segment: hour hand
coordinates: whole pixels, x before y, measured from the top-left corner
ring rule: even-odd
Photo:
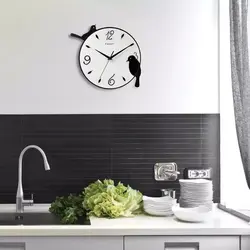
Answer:
[[[96,49],[95,48],[96,51],[105,57],[109,60],[113,59],[109,56]]]

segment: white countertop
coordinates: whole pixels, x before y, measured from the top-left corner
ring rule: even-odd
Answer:
[[[215,206],[212,218],[203,223],[187,223],[178,221],[174,216],[170,217],[154,217],[142,215],[131,218],[123,218],[113,219],[99,218],[91,217],[91,225],[67,225],[45,226],[0,226],[0,236],[115,236],[138,235],[250,235],[250,225],[246,222],[218,209]],[[25,207],[25,212],[48,212],[48,205],[36,205],[32,207]],[[10,212],[15,211],[15,205],[0,205],[0,212]]]

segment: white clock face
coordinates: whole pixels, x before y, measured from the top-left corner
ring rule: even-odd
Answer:
[[[130,73],[129,68],[129,62],[127,61],[129,56],[134,55],[140,63],[141,61],[141,56],[140,49],[136,41],[130,34],[125,31],[118,28],[113,27],[109,27],[100,29],[90,35],[84,42],[81,47],[79,55],[79,61],[81,69],[86,78],[92,83],[97,86],[102,88],[109,89],[114,89],[119,88],[127,84],[133,80],[134,76]]]

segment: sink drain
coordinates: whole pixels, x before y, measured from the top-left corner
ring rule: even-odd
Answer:
[[[15,220],[23,220],[23,216],[21,215],[16,215],[15,218]]]

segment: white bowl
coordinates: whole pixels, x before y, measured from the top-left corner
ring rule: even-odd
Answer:
[[[212,212],[209,208],[205,206],[201,206],[193,208],[181,208],[178,203],[177,205],[173,206],[172,209],[172,210],[174,214],[178,219],[182,221],[193,222],[203,222],[211,218]]]

